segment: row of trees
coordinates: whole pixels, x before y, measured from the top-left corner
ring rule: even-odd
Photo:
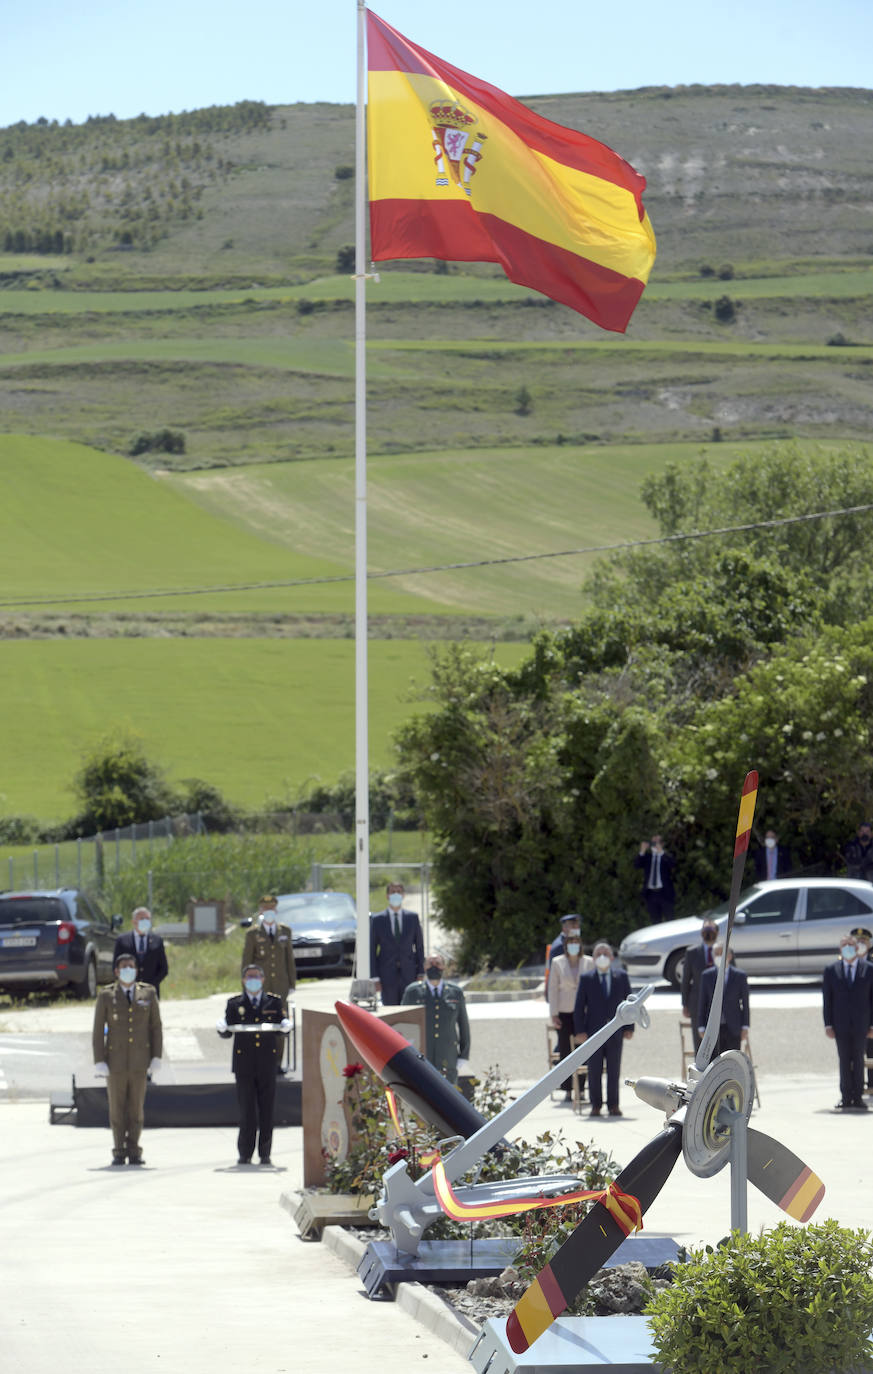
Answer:
[[[574,628],[539,635],[527,660],[509,672],[456,647],[435,658],[429,710],[400,731],[399,753],[433,837],[437,881],[445,922],[461,934],[465,962],[512,965],[539,952],[561,911],[580,910],[588,934],[617,939],[643,920],[633,859],[640,839],[661,828],[678,860],[679,912],[701,911],[727,895],[739,792],[746,769],[757,766],[761,779],[757,830],[774,823],[802,866],[839,872],[841,847],[873,804],[873,577],[869,555],[873,513],[849,508],[869,504],[873,490],[873,457],[863,450],[812,453],[785,447],[714,470],[704,459],[646,480],[641,496],[668,543],[623,554],[602,565],[586,585],[586,609]],[[703,538],[681,536],[739,525],[749,528]],[[816,520],[802,518],[823,510],[848,512]],[[763,528],[761,521],[787,519],[796,522]]]

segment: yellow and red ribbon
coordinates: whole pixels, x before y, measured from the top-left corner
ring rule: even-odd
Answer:
[[[435,1196],[445,1214],[457,1221],[489,1220],[519,1214],[537,1209],[564,1206],[583,1201],[601,1202],[626,1236],[643,1228],[641,1205],[636,1197],[624,1192],[613,1183],[600,1190],[583,1190],[551,1197],[539,1196],[522,1197],[504,1201],[465,1203],[459,1200],[446,1176],[443,1161],[437,1160],[432,1169]]]

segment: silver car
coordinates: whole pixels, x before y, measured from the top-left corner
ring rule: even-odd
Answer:
[[[730,943],[737,963],[747,974],[820,976],[825,966],[837,958],[839,938],[857,925],[873,931],[873,884],[867,881],[833,878],[785,879],[758,882],[741,895]],[[618,953],[630,976],[645,979],[665,978],[676,988],[680,987],[685,949],[698,940],[702,915],[644,927],[629,934],[622,942]],[[726,926],[728,903],[704,914],[715,920],[722,934]]]

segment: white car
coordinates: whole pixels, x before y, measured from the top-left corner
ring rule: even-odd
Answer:
[[[820,976],[825,966],[837,958],[840,937],[857,926],[873,931],[873,882],[838,878],[788,878],[759,882],[743,893],[739,901],[730,943],[736,962],[747,974]],[[727,924],[727,902],[705,914],[643,927],[624,937],[618,955],[632,978],[651,980],[664,977],[676,988],[680,987],[685,949],[698,940],[703,915],[714,918],[722,935]]]

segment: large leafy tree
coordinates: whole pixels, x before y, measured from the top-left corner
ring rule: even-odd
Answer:
[[[726,895],[739,786],[748,766],[760,767],[763,815],[775,823],[806,865],[837,869],[841,844],[871,803],[868,678],[873,683],[867,647],[873,625],[854,623],[872,606],[866,552],[873,529],[871,514],[860,513],[665,544],[613,558],[588,583],[586,608],[573,628],[539,636],[526,663],[509,672],[457,650],[435,658],[430,711],[401,730],[398,749],[435,839],[437,880],[446,924],[460,932],[466,961],[512,965],[539,954],[561,911],[578,909],[586,920],[586,934],[616,939],[642,919],[633,855],[637,841],[655,826],[665,831],[679,860],[680,909],[699,910]],[[864,450],[812,454],[785,448],[741,459],[718,474],[702,460],[646,481],[642,495],[666,537],[861,505],[873,490],[873,458]]]

